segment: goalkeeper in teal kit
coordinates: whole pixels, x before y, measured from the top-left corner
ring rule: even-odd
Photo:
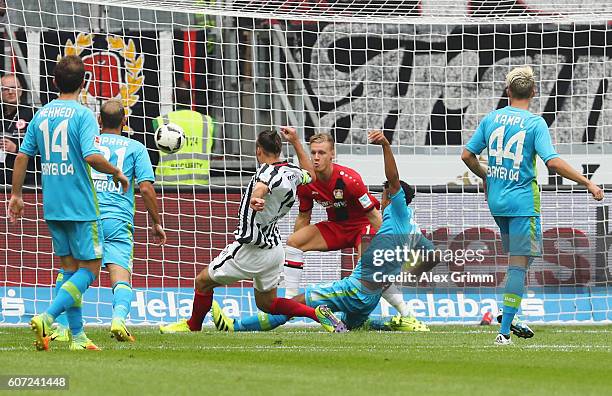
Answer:
[[[535,94],[535,80],[531,67],[519,67],[509,72],[506,81],[510,105],[492,112],[483,118],[479,126],[462,153],[462,159],[471,171],[484,180],[489,209],[500,229],[504,252],[510,254],[503,299],[503,308],[498,320],[502,324],[495,340],[496,345],[511,345],[510,332],[522,338],[529,338],[534,335],[532,330],[515,316],[520,307],[525,286],[526,272],[534,259],[542,255],[542,237],[540,219],[540,195],[536,174],[536,155],[540,157],[549,169],[560,175],[586,187],[596,200],[603,200],[603,190],[572,168],[558,156],[552,144],[547,124],[543,118],[528,111],[530,100]],[[488,167],[481,167],[477,157],[486,148],[488,152]]]
[[[411,219],[412,211],[408,206],[412,198],[413,192],[407,184],[399,179],[399,175],[390,145],[382,132],[376,131],[369,134],[370,143],[381,145],[383,149],[386,181],[384,187],[381,205],[383,212],[382,225],[363,254],[356,268],[349,277],[327,284],[307,288],[305,293],[294,297],[294,299],[311,307],[326,305],[333,311],[342,313],[342,320],[350,330],[364,326],[380,330],[397,330],[402,324],[393,322],[402,319],[396,316],[390,321],[369,319],[369,315],[377,306],[390,277],[399,275],[406,260],[402,256],[376,262],[376,251],[395,251],[397,247],[409,246],[413,249],[423,248],[427,250],[433,250],[433,245],[423,237],[419,228]],[[255,316],[234,320],[226,317],[218,303],[213,302],[213,319],[218,330],[230,331],[251,331],[270,330],[287,322],[290,318],[284,315],[271,315],[261,312]]]

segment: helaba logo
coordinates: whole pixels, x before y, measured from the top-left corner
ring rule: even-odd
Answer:
[[[426,295],[417,297],[410,295],[405,296],[408,305],[413,311],[417,317],[429,318],[433,319],[438,318],[452,319],[471,318],[480,318],[484,313],[489,312],[497,313],[499,309],[497,296],[491,294],[475,295],[466,295],[462,293],[453,294],[449,294],[443,298],[439,295],[435,295],[431,293],[427,293]],[[527,292],[521,303],[521,308],[522,314],[526,316],[541,317],[545,315],[544,300],[538,297],[532,292]],[[391,315],[389,303],[381,299],[381,313],[383,317]]]
[[[127,112],[128,117],[131,112],[131,107],[137,103],[140,97],[137,93],[142,87],[144,83],[143,69],[144,65],[144,56],[137,53],[135,43],[132,39],[124,40],[121,36],[110,35],[105,38],[106,44],[106,50],[97,48],[94,44],[94,34],[79,33],[73,41],[68,39],[65,44],[64,55],[76,55],[81,57],[85,65],[85,86],[81,94],[81,103],[95,106],[98,100],[116,98],[122,100]]]
[[[1,302],[0,306],[2,315],[8,317],[18,317],[24,315],[25,311],[25,306],[23,298],[16,297],[16,291],[13,289],[8,289],[5,297],[1,298]]]
[[[173,291],[157,292],[136,291],[134,300],[131,304],[133,309],[130,316],[133,319],[155,319],[182,318],[191,316],[192,307],[193,294],[189,293],[182,293]],[[241,312],[238,300],[234,298],[225,298],[219,301],[226,314],[231,317],[239,317]]]

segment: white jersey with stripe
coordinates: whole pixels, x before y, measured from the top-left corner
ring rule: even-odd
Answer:
[[[308,172],[295,165],[285,162],[279,162],[272,164],[264,164],[260,166],[250,181],[240,204],[239,221],[238,228],[234,233],[237,241],[244,244],[251,244],[263,248],[271,248],[281,244],[281,236],[276,223],[289,212],[295,201],[298,185],[307,184],[312,180]],[[264,209],[258,212],[251,209],[250,204],[253,190],[257,182],[261,182],[267,185],[270,192],[264,197],[265,201]]]

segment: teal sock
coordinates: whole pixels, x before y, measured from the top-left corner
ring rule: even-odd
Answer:
[[[133,291],[129,283],[125,282],[117,282],[113,287],[113,319],[118,318],[125,320],[130,312],[130,309],[133,296]]]
[[[241,319],[236,319],[234,322],[234,331],[238,332],[251,331],[268,331],[280,326],[290,320],[286,315],[272,315],[262,312],[258,312],[258,314]]]
[[[519,309],[524,291],[526,270],[523,267],[512,266],[508,268],[506,281],[503,298],[503,308],[502,321],[500,329],[500,334],[509,335],[512,321]]]
[[[56,285],[54,291],[54,299],[58,293],[64,282],[70,279],[74,273],[73,271],[65,271],[64,269],[60,269],[57,276],[56,281]],[[55,318],[55,322],[64,327],[68,327],[68,321],[64,312]]]
[[[82,306],[80,301],[74,305],[66,310],[66,315],[70,330],[73,337],[80,335],[81,332],[83,332],[83,327]]]
[[[94,274],[87,268],[81,268],[73,274],[69,280],[65,281],[56,296],[51,305],[46,312],[53,320],[62,312],[68,310],[76,304],[80,310],[82,295],[93,282],[95,278]],[[68,322],[70,327],[76,326],[76,323],[71,323],[71,315],[67,312]],[[82,318],[80,324],[82,328]]]

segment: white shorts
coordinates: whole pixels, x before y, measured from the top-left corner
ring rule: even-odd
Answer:
[[[259,291],[264,292],[271,290],[277,287],[279,283],[281,270],[285,259],[285,252],[281,244],[271,249],[266,248],[262,248],[248,244],[242,244],[238,242],[233,242],[224,249],[210,264],[208,268],[209,275],[212,280],[219,284],[226,285],[243,280],[252,280],[254,288]]]

